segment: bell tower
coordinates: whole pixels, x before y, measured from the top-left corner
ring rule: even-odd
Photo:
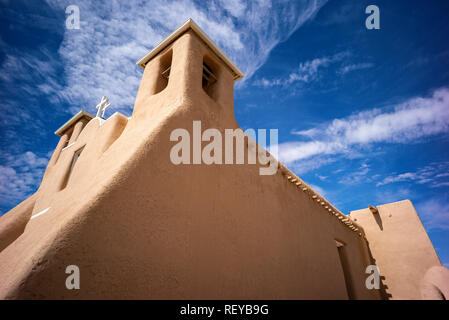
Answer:
[[[172,105],[181,103],[206,104],[218,111],[226,113],[231,112],[233,117],[233,90],[234,82],[240,79],[244,76],[240,70],[200,28],[193,20],[191,18],[166,38],[141,59],[137,63],[144,71],[140,86],[137,95],[133,113],[133,118],[147,115],[151,117]]]

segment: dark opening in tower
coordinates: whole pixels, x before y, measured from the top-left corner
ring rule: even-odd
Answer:
[[[170,72],[171,68],[173,51],[171,50],[170,50],[164,54],[160,59],[159,64],[159,68],[158,77],[154,90],[153,94],[156,94],[162,91],[167,87],[169,80]]]
[[[67,185],[69,181],[69,179],[78,160],[85,146],[84,146],[75,151],[69,168],[64,177],[60,187],[60,190],[63,190]]]
[[[216,93],[217,85],[216,85],[218,80],[217,77],[218,65],[211,59],[207,56],[204,56],[203,60],[202,81],[202,87],[205,92],[213,99],[216,100]]]

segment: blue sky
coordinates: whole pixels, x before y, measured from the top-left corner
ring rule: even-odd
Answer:
[[[289,167],[344,212],[405,199],[413,202],[443,263],[449,265],[449,49],[447,16],[449,1],[373,0],[309,0],[286,2],[257,1],[248,3],[237,0],[198,2],[187,0],[170,2],[154,1],[112,1],[0,0],[0,214],[6,212],[36,190],[48,160],[59,139],[52,133],[82,107],[93,114],[101,96],[107,95],[112,103],[111,110],[130,115],[142,72],[135,64],[146,52],[191,16],[247,75],[236,85],[235,100],[236,118],[242,128],[279,128],[279,157]],[[65,10],[68,5],[79,5],[81,24],[79,31],[65,29]],[[380,7],[381,30],[367,30],[365,9],[370,3]]]

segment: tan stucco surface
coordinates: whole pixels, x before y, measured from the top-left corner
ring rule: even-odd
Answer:
[[[377,206],[378,213],[373,213],[368,209],[352,211],[350,216],[364,228],[369,247],[372,254],[383,278],[383,283],[386,287],[385,292],[390,299],[421,299],[420,284],[427,270],[434,266],[441,266],[441,263],[415,209],[409,199],[393,203]]]
[[[201,121],[202,129],[213,128],[220,130],[239,128],[234,116],[233,75],[223,62],[215,57],[193,31],[188,31],[147,63],[137,95],[132,117],[128,118],[117,113],[105,121],[98,118],[77,123],[61,137],[44,175],[41,185],[35,195],[13,210],[21,212],[20,216],[10,213],[0,218],[0,239],[6,246],[0,253],[0,299],[90,299],[95,298],[136,299],[348,299],[380,299],[380,292],[365,288],[365,268],[373,262],[361,225],[340,214],[308,187],[291,178],[292,173],[283,167],[274,175],[260,176],[259,165],[174,165],[170,159],[170,150],[175,143],[170,141],[170,133],[177,128],[187,129],[192,137],[192,121]],[[213,64],[218,80],[210,96],[201,88],[203,55]],[[67,290],[65,268],[76,264],[80,270],[81,286],[79,290]],[[161,91],[160,71],[171,49],[173,53],[168,87]],[[378,261],[383,261],[383,254],[369,237],[376,232],[368,222],[368,239]],[[343,244],[346,263],[344,272],[336,241]],[[74,154],[82,148],[82,153],[68,178]],[[15,229],[9,227],[13,215],[18,217]],[[16,230],[12,238],[5,235],[10,228]],[[437,258],[430,256],[428,265],[432,265]],[[28,219],[47,209],[44,214]],[[430,242],[424,242],[426,251]]]
[[[347,293],[334,239],[338,238],[347,243],[356,297],[369,299],[374,295],[362,286],[366,261],[361,237],[328,213],[308,195],[289,182],[282,173],[271,176],[259,176],[259,165],[173,165],[169,159],[171,131],[176,128],[192,129],[192,120],[201,120],[204,128],[238,128],[233,111],[233,76],[217,59],[219,81],[211,99],[201,87],[202,56],[209,51],[194,34],[189,32],[172,44],[173,60],[168,87],[156,95],[152,95],[157,77],[158,59],[151,60],[146,66],[131,119],[116,114],[101,125],[98,119],[91,120],[70,147],[60,152],[63,142],[58,145],[47,169],[33,210],[34,214],[50,207],[48,212],[30,221],[19,238],[0,253],[0,296],[4,298],[279,298],[295,299],[306,298],[347,299]],[[65,267],[74,264],[80,267],[82,289],[70,291],[65,288]],[[85,146],[65,188],[60,191],[75,151]]]
[[[13,242],[24,232],[26,225],[30,219],[31,215],[37,196],[37,194],[34,194],[28,198],[7,213],[1,217],[0,230],[0,251],[1,251],[8,246]]]

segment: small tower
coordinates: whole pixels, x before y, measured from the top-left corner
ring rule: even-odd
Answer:
[[[145,70],[136,99],[133,115],[144,113],[158,113],[163,109],[180,101],[189,102],[196,105],[203,103],[208,105],[212,111],[219,111],[230,112],[234,117],[233,108],[233,83],[244,76],[237,66],[225,55],[199,27],[193,20],[189,19],[181,26],[136,63]]]
[[[69,145],[75,142],[82,130],[90,120],[94,118],[95,116],[83,110],[81,110],[69,120],[57,130],[56,129],[55,134],[61,137],[53,155],[50,161],[50,164],[55,164],[57,161],[62,150]]]

